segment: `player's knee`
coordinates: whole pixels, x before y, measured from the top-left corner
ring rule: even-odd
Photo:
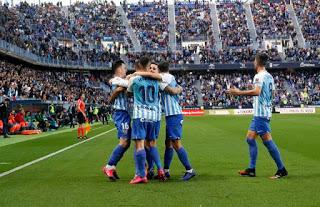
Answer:
[[[175,150],[177,150],[181,148],[182,146],[181,141],[179,140],[174,140],[173,142],[172,140],[172,145]]]
[[[143,150],[145,146],[144,145],[144,140],[136,140],[135,145],[137,151],[142,150]]]
[[[256,132],[253,131],[249,131],[248,130],[247,135],[246,137],[250,139],[255,139],[257,135],[256,136]]]
[[[130,142],[131,144],[130,140],[126,139],[121,139],[119,145],[123,147],[124,148],[129,148],[130,146]]]
[[[156,140],[153,140],[149,142],[149,147],[156,147],[157,145]]]
[[[171,140],[167,139],[165,141],[165,147],[168,148],[172,148],[173,147],[172,144]]]
[[[265,134],[261,136],[262,140],[265,141],[272,140],[272,137],[270,133],[265,133]]]

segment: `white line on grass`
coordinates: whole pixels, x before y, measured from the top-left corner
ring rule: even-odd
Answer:
[[[47,155],[39,158],[30,162],[26,163],[22,165],[0,174],[0,178],[5,176],[22,169],[39,162],[47,159],[63,152],[70,149],[87,142],[101,136],[110,132],[116,129],[117,128],[112,128],[114,129],[109,130],[94,136],[93,137],[80,142],[74,144]]]

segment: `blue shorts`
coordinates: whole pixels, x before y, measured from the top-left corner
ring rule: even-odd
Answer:
[[[118,138],[132,139],[131,138],[131,126],[130,124],[131,120],[130,116],[128,112],[124,110],[117,110],[113,113],[112,117],[118,132]]]
[[[182,133],[183,115],[181,114],[177,114],[179,115],[166,116],[166,139],[175,140],[181,139],[182,137]]]
[[[133,119],[132,132],[132,139],[152,140],[156,140],[158,137],[160,129],[160,121],[154,121],[156,122],[148,121],[141,121],[141,119]]]
[[[270,118],[262,117],[253,117],[253,118],[250,125],[249,130],[254,131],[260,136],[262,136],[269,132],[271,132],[270,122]]]

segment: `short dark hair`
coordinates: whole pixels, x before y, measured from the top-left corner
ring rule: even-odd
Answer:
[[[159,66],[159,71],[162,72],[168,72],[169,70],[169,62],[164,61],[160,63]]]
[[[158,66],[159,66],[158,63],[157,63],[153,61],[150,63]]]
[[[268,62],[268,58],[269,59],[267,54],[265,53],[258,53],[255,58],[256,58],[257,64],[260,66],[266,66]]]
[[[139,59],[139,63],[141,67],[146,68],[149,63],[151,62],[151,59],[147,56],[143,56]]]
[[[119,67],[123,64],[124,64],[124,61],[122,60],[116,60],[118,61],[114,61],[112,65],[112,73],[114,74]]]

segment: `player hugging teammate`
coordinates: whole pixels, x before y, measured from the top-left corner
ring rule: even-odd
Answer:
[[[108,163],[103,169],[104,173],[112,180],[116,180],[118,176],[115,170],[116,165],[130,145],[130,135],[135,145],[134,153],[135,169],[135,175],[130,184],[145,183],[150,179],[154,179],[153,166],[155,164],[158,171],[158,175],[154,177],[162,181],[170,177],[169,169],[173,156],[173,149],[175,149],[180,160],[187,170],[182,179],[187,181],[196,175],[189,162],[187,154],[181,143],[183,117],[181,108],[178,102],[178,94],[183,91],[177,84],[173,76],[169,72],[169,63],[163,63],[159,65],[161,73],[159,73],[158,65],[154,63],[147,57],[141,57],[135,65],[136,72],[125,79],[125,72],[116,72],[121,71],[113,67],[115,77],[110,81],[113,87],[113,93],[110,100],[115,100],[114,108],[120,96],[128,98],[125,92],[126,87],[128,94],[132,94],[134,100],[132,120],[132,133],[130,134],[130,116],[125,124],[120,120],[116,119],[115,114],[117,110],[113,113],[115,124],[118,130],[118,136],[121,140],[121,131],[127,130],[126,139],[126,145],[121,147],[121,141],[114,151]],[[162,111],[161,108],[160,94],[166,117],[166,146],[164,168],[162,166],[159,153],[157,147],[157,140],[160,129],[160,123]],[[146,169],[146,160],[148,164],[148,172]],[[116,77],[119,81],[114,81]]]

